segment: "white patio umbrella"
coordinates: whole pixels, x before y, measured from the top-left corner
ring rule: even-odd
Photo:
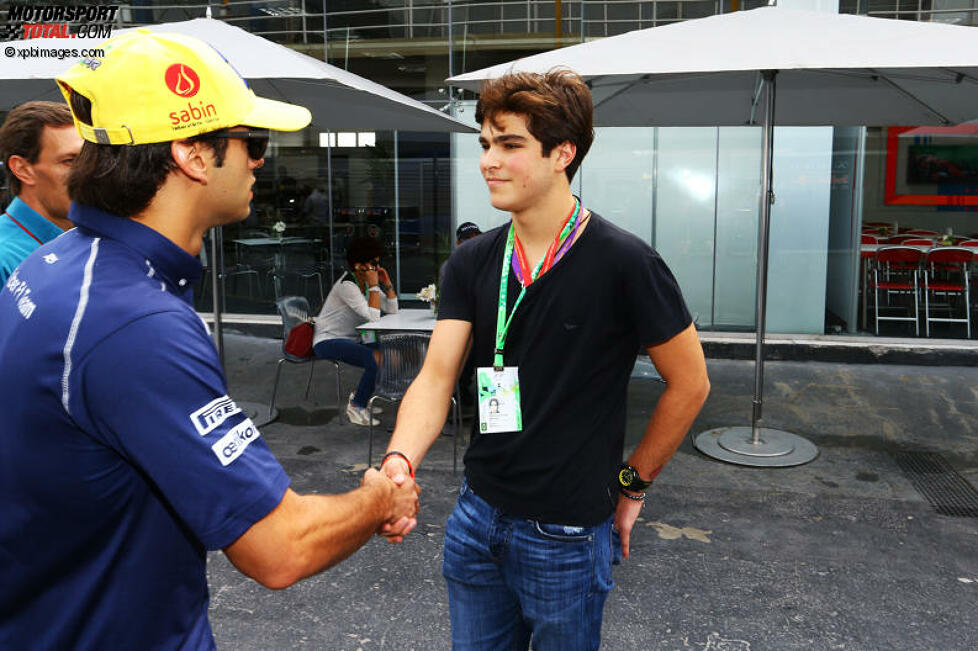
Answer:
[[[226,58],[258,95],[307,106],[313,115],[313,124],[331,130],[384,130],[450,132],[472,132],[471,127],[433,108],[386,87],[216,19],[202,18],[187,21],[167,23],[138,28],[158,32],[180,33],[196,37],[210,44]],[[5,47],[14,49],[15,53],[0,60],[0,110],[6,110],[31,99],[62,100],[53,78],[72,64],[74,59],[59,60],[53,57],[20,58],[20,52],[32,48],[63,49],[69,47],[78,50],[97,47],[102,39],[34,39],[4,43]]]
[[[762,427],[764,345],[770,205],[775,200],[772,188],[773,126],[777,125],[892,125],[957,124],[978,115],[978,30],[967,27],[765,7],[655,27],[556,50],[451,78],[448,82],[477,91],[481,81],[513,71],[544,72],[558,66],[570,67],[589,81],[593,92],[597,126],[704,126],[762,124],[764,128],[758,258],[754,395],[751,427],[725,427],[699,434],[695,445],[706,454],[733,463],[756,466],[789,466],[808,462],[818,455],[814,444],[794,434]]]
[[[445,132],[472,132],[471,127],[418,101],[373,82],[218,20],[202,18],[193,20],[140,27],[149,31],[179,33],[194,36],[210,44],[222,54],[258,95],[306,106],[313,115],[313,125],[332,131],[387,130]],[[21,57],[20,52],[34,48],[52,50],[96,48],[105,39],[33,39],[4,43],[6,57],[0,60],[0,110],[8,110],[26,101],[40,99],[59,101],[63,99],[53,79],[73,63],[75,59],[50,57]],[[214,304],[214,336],[223,363],[223,339],[220,297],[222,290],[218,274],[212,275]],[[211,237],[210,258],[213,265],[217,262],[222,229],[218,226]],[[248,409],[259,425],[276,417],[274,412]],[[329,234],[332,239],[332,191],[329,195]]]

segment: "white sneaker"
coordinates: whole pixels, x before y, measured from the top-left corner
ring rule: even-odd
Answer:
[[[371,407],[371,414],[376,415],[383,413],[383,409],[378,406]],[[350,392],[348,399],[348,403],[352,403],[353,398],[356,392]]]
[[[381,422],[377,419],[372,419],[366,408],[361,408],[356,406],[351,402],[349,402],[346,409],[346,414],[350,422],[355,425],[366,426],[370,425],[372,420],[372,426],[379,426]]]

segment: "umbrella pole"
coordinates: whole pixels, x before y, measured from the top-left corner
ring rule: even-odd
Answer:
[[[226,292],[226,280],[224,272],[223,247],[223,226],[216,226],[211,229],[211,237],[210,254],[214,271],[212,275],[214,327],[213,335],[222,370],[226,373],[225,350],[223,335],[222,316]],[[272,410],[269,405],[253,401],[235,400],[236,406],[251,419],[254,425],[260,427],[276,419],[278,414],[278,409]]]
[[[211,230],[210,247],[210,257],[212,272],[211,278],[212,284],[213,314],[214,324],[213,335],[221,367],[224,368],[224,347],[222,323],[222,307],[224,272],[223,259],[219,257],[219,251],[223,251],[223,246],[219,246],[218,239],[222,237],[222,226],[216,226]]]
[[[334,227],[333,222],[333,185],[332,172],[331,147],[327,139],[327,176],[328,198],[328,260],[330,276],[330,288],[335,282],[335,254],[333,240],[333,231]]]
[[[763,388],[764,340],[766,332],[766,308],[771,207],[774,203],[773,186],[773,148],[776,71],[765,71],[763,75],[765,86],[765,105],[762,144],[762,185],[758,242],[758,255],[756,303],[755,381],[752,405],[752,444],[758,444],[760,440],[760,424],[762,420],[763,398]]]
[[[766,304],[771,207],[774,201],[773,184],[773,141],[777,71],[769,70],[762,73],[765,89],[765,104],[762,147],[762,179],[758,249],[758,264],[756,310],[755,378],[752,405],[752,421],[750,427],[723,427],[702,432],[695,440],[695,446],[706,455],[716,459],[740,465],[766,467],[784,467],[804,464],[814,459],[818,454],[817,448],[807,440],[792,433],[762,427],[764,347],[766,323]]]

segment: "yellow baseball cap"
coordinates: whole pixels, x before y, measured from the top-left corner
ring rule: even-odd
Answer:
[[[244,80],[219,52],[204,41],[182,34],[152,32],[140,29],[111,38],[99,46],[105,56],[81,60],[55,79],[69,104],[71,90],[92,101],[91,124],[83,123],[72,111],[76,128],[85,140],[102,144],[145,144],[172,141],[239,125],[293,132],[308,125],[312,114],[304,107],[257,97]]]

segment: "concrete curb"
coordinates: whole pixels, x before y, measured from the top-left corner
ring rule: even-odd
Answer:
[[[764,360],[775,361],[812,361],[854,364],[891,364],[933,366],[978,366],[978,340],[889,338],[869,336],[848,336],[774,333],[765,337]],[[755,335],[750,332],[720,332],[704,331],[699,334],[707,358],[746,360],[755,359]],[[228,315],[223,325],[225,332],[268,338],[281,338],[281,327],[277,316],[269,315],[250,316]],[[201,314],[205,321],[212,325],[212,314]]]
[[[765,338],[764,359],[772,361],[814,361],[834,363],[867,364],[881,363],[890,364],[936,366],[978,366],[978,342],[967,340],[925,340],[848,336],[772,334]],[[701,338],[706,356],[713,359],[755,359],[755,337],[753,333],[727,333],[703,332]]]

